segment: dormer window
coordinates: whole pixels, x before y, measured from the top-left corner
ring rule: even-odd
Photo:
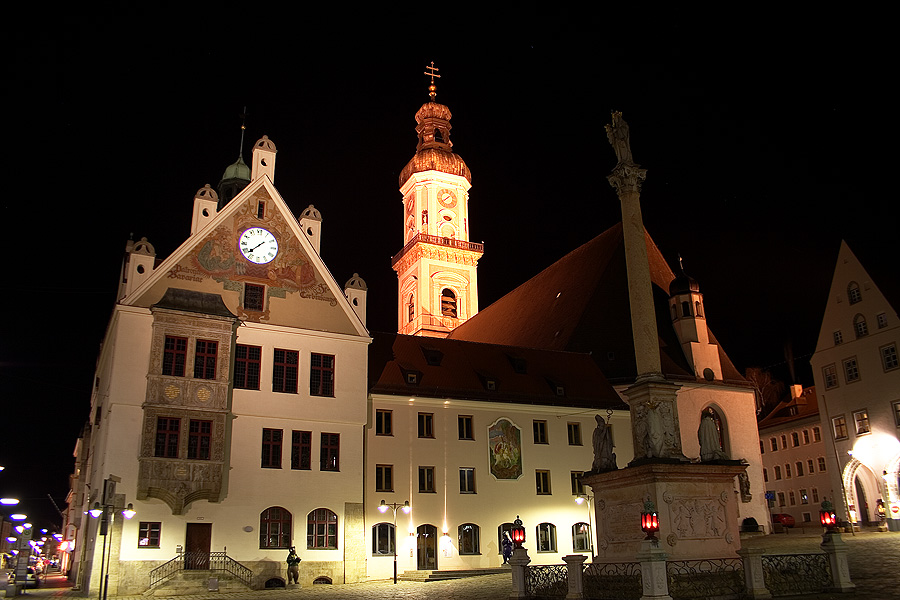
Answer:
[[[422,347],[422,351],[428,365],[431,366],[440,366],[443,358],[443,353],[439,350],[432,348],[428,348]]]

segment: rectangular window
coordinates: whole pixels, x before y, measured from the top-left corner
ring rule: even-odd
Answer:
[[[139,522],[138,548],[160,548],[161,530],[161,522]]]
[[[259,390],[260,386],[261,358],[261,347],[237,344],[235,348],[235,358],[233,384],[234,388],[243,389]]]
[[[803,464],[800,460],[795,463],[796,473],[798,477],[800,477],[804,475],[803,468]]]
[[[880,348],[881,356],[884,370],[887,371],[897,369],[900,364],[900,360],[898,356],[896,344],[891,344]]]
[[[375,421],[375,434],[381,436],[392,436],[392,410],[376,410]]]
[[[774,452],[778,450],[777,441],[776,437],[772,437],[771,439],[770,437],[770,443],[771,451],[773,451]]]
[[[291,460],[291,470],[311,470],[311,431],[303,431],[293,430],[292,435]]]
[[[418,438],[434,438],[434,417],[433,413],[418,413]]]
[[[812,491],[812,499],[813,503],[818,503],[819,501],[819,494],[817,488],[812,488],[811,493]]]
[[[796,498],[795,493],[792,489],[789,493],[790,505],[792,506],[796,505]]]
[[[541,523],[538,527],[537,552],[551,552],[555,553],[557,550],[555,530],[556,531],[555,525],[548,523]]]
[[[585,493],[582,481],[582,478],[585,472],[579,471],[574,471],[570,472],[571,484],[572,495],[581,495]]]
[[[435,467],[431,466],[421,466],[418,468],[419,488],[419,493],[435,493]]]
[[[791,436],[792,442],[792,447],[797,447],[800,445],[799,436],[798,432],[792,432]]]
[[[264,428],[262,434],[262,445],[261,468],[274,468],[281,469],[282,440],[283,431],[279,429],[272,429]]]
[[[468,493],[473,494],[476,492],[475,485],[475,468],[463,467],[459,469],[460,487],[460,493]]]
[[[842,334],[840,330],[837,330],[833,332],[833,336],[834,344],[838,345],[842,343]]]
[[[779,506],[783,506],[782,507],[786,505],[785,496],[784,492],[778,492],[778,498]]]
[[[458,432],[460,440],[474,440],[473,417],[470,415],[460,415],[458,418]]]
[[[805,513],[802,513],[803,522],[807,523],[811,523],[811,513],[807,512],[803,512]]]
[[[864,318],[857,317],[854,322],[855,335],[857,339],[868,335],[867,324]]]
[[[216,341],[202,340],[197,340],[194,365],[194,378],[201,379],[215,379],[216,373],[217,349],[218,345]]]
[[[825,472],[826,468],[826,462],[824,457],[819,457],[817,461],[818,469],[819,472]]]
[[[340,434],[334,433],[321,433],[320,456],[320,471],[339,471],[339,462]]]
[[[568,444],[575,446],[582,446],[580,423],[569,422],[567,425],[568,437]]]
[[[318,354],[314,353],[311,355],[310,374],[310,395],[315,396],[334,397],[335,370],[335,357],[331,355]]]
[[[768,482],[769,478],[768,477],[768,472],[767,468],[763,468],[764,482]]]
[[[823,367],[823,377],[825,389],[830,389],[838,387],[838,380],[836,372],[836,368],[834,364],[831,364]]]
[[[189,422],[189,431],[187,455],[187,459],[200,460],[210,460],[210,455],[212,432],[212,421],[206,420],[197,420],[191,419]]]
[[[809,502],[808,494],[806,489],[800,489],[799,493],[800,495],[800,500],[801,504],[808,504]]]
[[[187,346],[187,338],[169,336],[165,336],[163,360],[162,365],[162,374],[170,376],[185,377],[185,370]]]
[[[861,410],[853,413],[856,431],[857,435],[867,434],[870,433],[870,428],[868,415],[866,410]]]
[[[760,453],[763,454],[765,453],[765,445],[762,439],[759,441]]]
[[[834,437],[836,440],[845,439],[849,436],[848,435],[846,420],[844,416],[839,416],[832,419],[834,433]]]
[[[787,444],[787,439],[786,435],[782,435],[780,436],[781,440],[781,448],[783,449],[787,449],[788,445]]]
[[[273,376],[273,392],[292,393],[297,394],[297,388],[299,365],[299,352],[291,350],[275,349],[274,353]]]
[[[536,470],[536,493],[539,495],[547,495],[551,494],[550,481],[550,471],[544,470]]]
[[[393,492],[393,465],[378,464],[380,465],[376,465],[376,481],[375,486],[377,492]]]
[[[803,430],[802,434],[803,438],[803,441],[804,445],[808,445],[810,443],[810,439],[809,430]]]
[[[157,420],[155,450],[154,456],[166,458],[178,458],[178,452],[180,425],[180,419],[176,418],[162,417],[158,417]]]
[[[815,472],[815,464],[813,459],[808,459],[807,462],[807,470],[810,475],[814,474]]]
[[[792,469],[790,464],[785,464],[785,477],[787,478],[791,478],[792,476]]]
[[[877,316],[877,325],[879,329],[884,328],[887,326],[887,320],[886,313],[879,313]]]
[[[893,411],[895,419],[895,424],[900,428],[900,401],[898,401],[893,403]]]
[[[533,420],[533,428],[534,444],[548,444],[547,431],[547,421],[543,420]]]
[[[818,426],[813,428],[813,441],[816,442],[820,442],[821,440],[821,434],[820,429]]]
[[[265,286],[257,285],[246,283],[244,289],[244,301],[243,306],[246,310],[259,311],[264,311]]]
[[[858,381],[860,377],[857,360],[853,357],[843,361],[843,366],[845,374],[845,379],[847,383]]]
[[[775,479],[777,480],[781,480],[782,478],[782,474],[781,467],[777,465],[774,467]]]

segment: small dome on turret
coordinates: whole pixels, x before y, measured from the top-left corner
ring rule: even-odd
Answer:
[[[210,184],[206,184],[205,186],[197,191],[194,198],[199,199],[207,200],[217,202],[218,200],[218,195],[215,190],[211,188]]]
[[[436,118],[448,121],[453,117],[448,107],[442,104],[435,102],[428,102],[423,104],[415,116],[417,123],[421,123],[428,118]]]
[[[431,170],[436,170],[441,172],[464,177],[471,183],[471,173],[465,162],[458,154],[434,148],[427,148],[417,152],[402,170],[399,179],[401,187],[413,173]]]
[[[367,285],[365,281],[357,274],[359,273],[354,273],[352,277],[348,280],[343,289],[350,289],[367,290]]]
[[[669,291],[670,297],[680,294],[699,293],[699,283],[693,278],[687,275],[684,271],[680,255],[679,260],[680,274],[676,275],[676,276],[669,285]]]
[[[319,221],[322,221],[322,217],[318,209],[315,208],[311,203],[301,214],[301,219],[307,219]]]
[[[223,181],[234,179],[241,179],[249,182],[251,173],[250,168],[242,159],[240,156],[235,162],[227,167],[222,177]]]

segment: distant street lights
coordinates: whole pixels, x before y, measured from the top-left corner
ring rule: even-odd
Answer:
[[[594,497],[588,493],[576,494],[575,502],[580,505],[585,503],[587,506],[588,516],[589,538],[588,542],[589,542],[592,559],[594,558],[594,529],[592,523],[592,517],[593,511],[592,506]]]
[[[400,509],[407,515],[411,510],[411,508],[408,500],[402,504],[396,503],[386,503],[383,499],[377,509],[384,514],[390,508],[393,512],[393,532],[394,536],[393,545],[393,583],[397,584],[397,543],[396,524],[397,510]]]

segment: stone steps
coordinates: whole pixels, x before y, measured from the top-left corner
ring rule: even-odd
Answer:
[[[404,581],[413,581],[426,582],[459,579],[471,577],[509,572],[509,567],[505,568],[498,568],[446,570],[419,570],[405,571],[397,578]]]
[[[239,579],[228,573],[220,571],[195,570],[182,571],[157,585],[145,591],[142,595],[146,597],[175,596],[208,593],[210,589],[210,578],[218,578],[218,591],[223,593],[232,592],[245,592],[251,589]]]

